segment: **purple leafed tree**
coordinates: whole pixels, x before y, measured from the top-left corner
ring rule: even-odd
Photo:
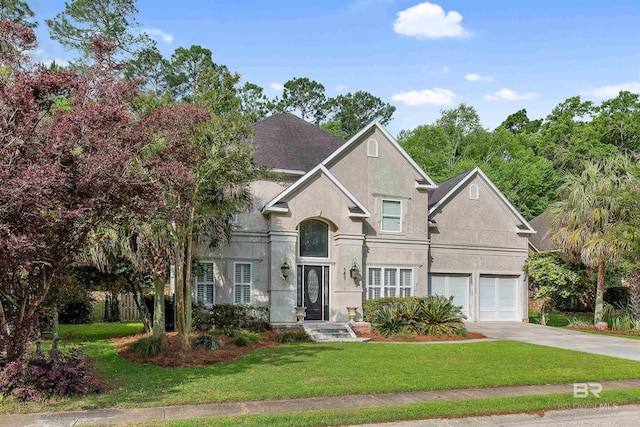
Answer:
[[[62,271],[75,260],[86,241],[88,233],[98,224],[115,222],[128,215],[151,215],[165,208],[158,183],[162,180],[179,183],[190,180],[188,171],[178,165],[172,168],[173,155],[166,162],[146,161],[144,151],[161,140],[179,146],[208,115],[203,109],[192,105],[166,106],[138,117],[132,112],[131,103],[137,93],[137,82],[120,79],[122,66],[105,61],[112,46],[102,39],[94,39],[95,64],[83,74],[68,70],[51,71],[31,64],[23,52],[36,46],[35,38],[30,28],[3,20],[0,25],[0,351],[6,351],[8,361],[18,358],[25,352],[46,296],[57,284]]]

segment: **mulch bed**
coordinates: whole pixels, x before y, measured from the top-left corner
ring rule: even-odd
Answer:
[[[230,362],[241,358],[247,353],[257,349],[274,347],[281,344],[274,340],[276,333],[272,331],[262,332],[260,341],[250,346],[244,347],[239,347],[232,343],[232,339],[225,336],[218,337],[223,343],[222,347],[215,351],[202,348],[193,348],[185,352],[180,349],[177,332],[167,333],[163,339],[163,351],[153,358],[142,358],[130,350],[131,344],[145,336],[144,334],[110,339],[115,345],[117,354],[133,363],[148,363],[163,367],[188,367],[205,366],[213,364]],[[369,338],[373,341],[386,342],[417,342],[440,341],[458,341],[471,339],[486,338],[483,334],[468,332],[466,338],[457,335],[427,336],[414,335],[385,337],[375,330],[368,333],[359,333],[357,337]]]
[[[373,341],[384,342],[419,342],[442,341],[460,341],[472,339],[479,339],[486,338],[486,336],[482,334],[474,332],[467,332],[467,336],[463,337],[459,335],[441,335],[437,336],[431,335],[417,335],[413,334],[404,336],[391,336],[387,337],[374,330],[367,333],[357,333],[358,337],[363,338],[369,338]]]
[[[261,334],[261,340],[253,345],[245,347],[239,347],[232,343],[230,338],[223,336],[218,337],[223,343],[223,347],[215,351],[202,348],[192,348],[185,353],[180,348],[177,332],[167,333],[163,339],[163,351],[153,358],[142,358],[129,350],[129,345],[146,335],[138,335],[111,339],[115,345],[117,354],[134,363],[148,363],[164,367],[184,367],[205,366],[217,363],[223,363],[233,361],[241,358],[248,352],[256,349],[273,347],[280,344],[273,340],[274,332],[268,331]]]

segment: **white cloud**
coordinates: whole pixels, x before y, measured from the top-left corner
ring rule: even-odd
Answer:
[[[493,80],[491,77],[487,76],[482,76],[478,74],[472,73],[465,75],[465,79],[468,81],[473,81],[471,82],[480,81],[489,81]]]
[[[338,85],[335,87],[335,91],[339,93],[344,91],[346,88],[346,86],[342,85]]]
[[[63,67],[67,67],[71,64],[69,62],[63,59],[59,58],[52,58],[42,49],[37,49],[35,52],[35,56],[36,60],[37,60],[43,64],[48,67],[54,62],[59,66]]]
[[[586,91],[583,91],[582,94],[604,99],[609,98],[617,97],[620,91],[627,91],[635,93],[640,93],[640,82],[629,82],[616,85],[609,85],[591,89]]]
[[[155,29],[147,28],[142,30],[144,31],[143,32],[155,39],[160,39],[164,42],[168,44],[172,43],[174,39],[173,35],[166,33],[159,29]]]
[[[527,100],[535,98],[538,95],[534,93],[526,93],[520,94],[512,90],[504,88],[492,94],[488,94],[484,96],[484,100],[489,101],[496,101],[500,100],[513,101]]]
[[[440,105],[447,105],[452,104],[456,96],[451,90],[439,88],[435,88],[433,89],[427,89],[420,91],[401,92],[393,95],[392,98],[393,101],[402,102],[408,106],[414,106],[427,104]]]
[[[436,39],[446,37],[465,37],[471,34],[461,26],[462,15],[456,11],[445,12],[438,4],[424,2],[402,11],[398,12],[394,27],[395,32],[404,36],[415,37],[419,39]]]
[[[443,66],[441,70],[443,74],[444,73],[448,73],[450,70],[451,69],[447,66]]]
[[[283,84],[275,82],[271,82],[269,85],[272,89],[277,90],[279,91],[284,89],[284,88]]]

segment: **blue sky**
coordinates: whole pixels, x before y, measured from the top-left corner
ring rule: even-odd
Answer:
[[[463,101],[476,108],[485,127],[494,128],[513,112],[525,107],[531,119],[547,116],[554,106],[571,96],[579,95],[596,102],[615,96],[620,89],[640,92],[640,2],[633,0],[478,1],[362,0],[345,1],[329,0],[242,0],[138,0],[138,23],[155,38],[162,53],[168,58],[177,47],[199,44],[213,51],[214,61],[240,73],[243,79],[261,85],[269,96],[279,95],[281,84],[294,77],[308,77],[323,84],[329,96],[360,90],[367,91],[398,107],[389,128],[392,134],[434,121],[443,109],[453,108]],[[39,22],[40,59],[68,60],[74,56],[49,39],[44,20],[64,9],[64,0],[29,0]]]

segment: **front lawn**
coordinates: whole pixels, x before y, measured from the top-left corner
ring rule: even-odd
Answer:
[[[568,312],[553,312],[549,313],[545,313],[546,321],[546,326],[561,327],[566,327],[571,320],[576,319],[593,323],[593,313],[583,312],[578,312],[574,313]],[[533,310],[529,310],[529,322],[535,324],[540,324],[540,313]]]
[[[107,339],[86,342],[83,347],[92,356],[112,389],[107,393],[71,399],[57,399],[48,403],[18,404],[10,398],[0,401],[0,412],[17,412],[50,411],[110,407],[139,407],[227,401],[290,398],[349,394],[530,384],[587,382],[640,377],[640,363],[626,360],[516,342],[504,341],[446,344],[321,343],[291,344],[255,351],[234,362],[195,368],[166,368],[129,362],[115,354],[113,345]],[[76,336],[84,335],[83,325],[72,328]]]

